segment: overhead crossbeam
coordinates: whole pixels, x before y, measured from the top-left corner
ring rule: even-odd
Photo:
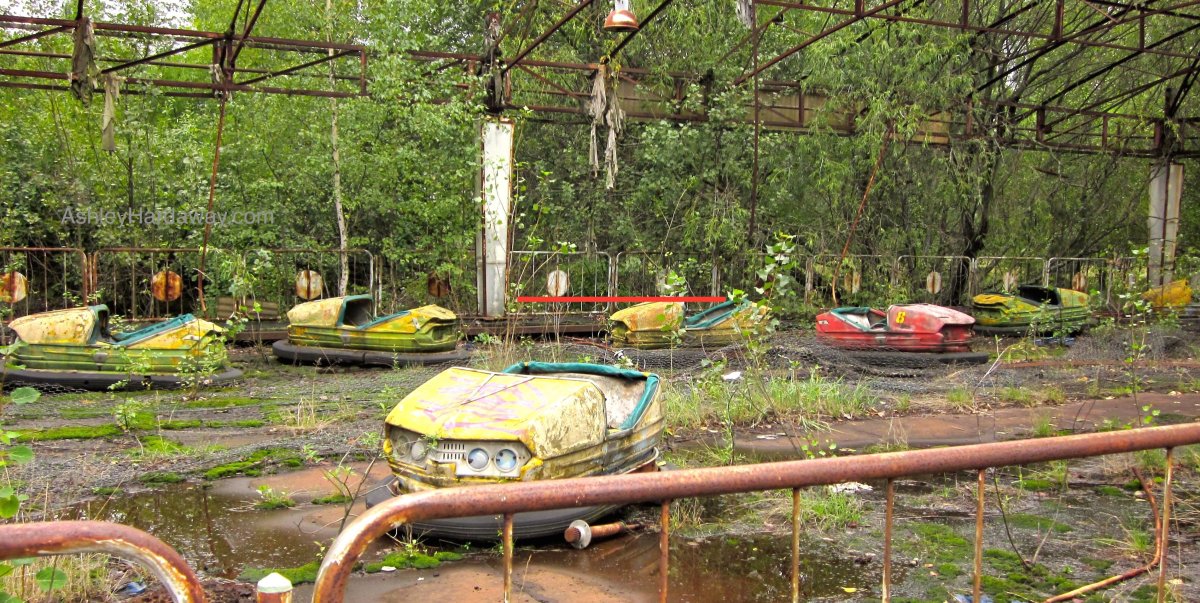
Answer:
[[[260,0],[240,33],[225,33],[185,29],[97,22],[92,24],[96,35],[102,37],[134,38],[183,44],[150,55],[134,58],[100,57],[96,62],[109,64],[102,73],[116,73],[143,66],[193,69],[209,72],[215,63],[194,63],[162,60],[207,46],[231,44],[227,53],[214,53],[226,57],[217,67],[231,75],[247,75],[249,80],[236,82],[232,76],[215,83],[209,76],[200,81],[145,77],[124,77],[125,84],[135,88],[126,92],[137,93],[135,87],[154,86],[168,96],[200,97],[229,92],[244,92],[340,98],[366,95],[367,51],[363,45],[257,36],[250,34],[266,0]],[[5,15],[0,15],[0,29],[16,30],[38,28],[35,33],[0,42],[0,56],[35,57],[70,60],[71,54],[17,49],[10,47],[58,34],[71,35],[79,22],[72,20]],[[62,81],[67,78],[65,69],[61,72],[7,68],[0,68],[0,88],[58,90],[62,85],[38,80]],[[320,58],[307,59],[282,69],[236,68],[236,54],[240,49],[256,49],[311,56],[319,53]],[[262,81],[287,76],[327,82],[357,83],[353,90],[300,87],[262,86]],[[330,62],[354,57],[355,74],[306,74],[305,70]]]
[[[994,34],[1072,44],[1085,47],[1124,50],[1177,58],[1193,58],[1188,53],[1154,47],[1148,49],[1144,43],[1135,46],[1113,42],[1088,39],[1087,35],[1122,25],[1143,22],[1150,16],[1170,16],[1185,8],[1200,5],[1200,0],[1185,0],[1161,9],[1138,9],[1138,15],[1104,20],[1104,25],[1069,33],[1064,31],[1061,20],[1056,21],[1056,27],[1050,32],[1028,30],[1018,28],[976,24],[970,22],[971,0],[961,0],[961,18],[957,21],[916,17],[885,12],[901,4],[906,0],[889,0],[869,8],[863,0],[857,0],[853,9],[817,5],[784,0],[754,0],[755,4],[780,7],[788,9],[849,16],[850,18],[834,24],[778,55],[764,62],[758,68],[736,79],[734,84],[739,84],[770,68],[814,43],[851,25],[870,19],[908,23],[973,32]]]

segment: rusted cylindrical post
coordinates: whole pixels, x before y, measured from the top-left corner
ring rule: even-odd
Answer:
[[[671,500],[664,500],[661,504],[660,527],[660,538],[659,545],[660,549],[659,570],[659,598],[661,603],[666,603],[668,595],[669,577],[669,536],[670,510]]]
[[[973,601],[977,602],[981,601],[982,589],[982,564],[985,492],[985,469],[979,469],[978,475],[975,536],[974,549]]]
[[[256,599],[257,603],[292,603],[293,584],[287,578],[278,573],[272,573],[263,578],[257,583],[256,594]]]
[[[792,501],[793,505],[791,518],[792,526],[792,556],[791,577],[792,599],[793,603],[798,603],[800,599],[800,574],[799,553],[800,531],[800,506],[801,500],[799,488],[792,488]]]
[[[893,532],[894,504],[894,482],[891,478],[886,483],[886,496],[883,553],[882,588],[881,597],[883,603],[890,603],[890,597],[892,540]]]
[[[504,564],[503,585],[503,599],[504,603],[508,603],[510,601],[512,586],[513,550],[513,513],[506,513],[504,516],[502,537],[503,539],[503,560]]]
[[[1159,573],[1157,585],[1158,592],[1157,597],[1158,603],[1166,603],[1166,576],[1169,545],[1170,518],[1173,474],[1173,448],[1166,448],[1166,463],[1163,490],[1163,498],[1161,518],[1161,532],[1159,538]]]

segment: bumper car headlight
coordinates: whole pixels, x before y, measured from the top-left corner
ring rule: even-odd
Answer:
[[[501,472],[508,473],[514,471],[518,465],[518,457],[515,451],[508,448],[503,448],[497,452],[494,458],[495,465]]]
[[[490,458],[487,452],[481,448],[475,448],[470,451],[467,456],[467,464],[476,471],[482,471],[487,468]]]

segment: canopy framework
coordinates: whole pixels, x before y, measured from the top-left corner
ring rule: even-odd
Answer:
[[[99,45],[96,61],[103,73],[124,76],[125,93],[139,94],[152,87],[164,96],[209,98],[235,92],[246,92],[338,98],[365,96],[367,92],[367,52],[364,45],[256,36],[251,33],[264,2],[260,3],[241,31],[218,32],[100,22],[92,23]],[[0,41],[0,55],[9,61],[7,66],[0,60],[0,87],[42,90],[68,90],[71,53],[30,49],[29,45],[35,41],[51,42],[57,37],[65,37],[68,42],[84,21],[8,15],[0,15],[0,30],[32,32]],[[135,57],[103,43],[107,40],[137,39],[153,50]],[[8,67],[20,59],[41,59],[61,69],[56,70]],[[195,51],[211,47],[211,61],[199,62],[194,59]],[[153,67],[157,73],[149,75],[128,75],[140,67]],[[334,62],[333,85],[328,70],[313,69]],[[192,61],[180,60],[177,55],[192,54]],[[257,66],[239,66],[238,58]]]
[[[669,71],[656,64],[637,64],[636,58],[620,68],[616,90],[627,117],[636,120],[708,121],[709,115],[688,98],[688,87],[700,86],[706,93],[720,86],[753,86],[757,102],[747,103],[740,121],[767,129],[806,132],[817,130],[845,135],[855,134],[856,111],[852,107],[815,127],[814,117],[836,97],[806,82],[804,75],[790,79],[780,75],[788,60],[825,39],[856,33],[860,42],[894,24],[959,33],[997,49],[979,70],[973,92],[932,112],[907,142],[938,144],[984,139],[1012,148],[1156,158],[1200,157],[1200,118],[1184,108],[1200,71],[1200,0],[1144,0],[1136,3],[1117,0],[1027,0],[1002,7],[996,0],[752,0],[754,26],[735,42],[716,41],[722,51],[716,64],[753,52],[746,68],[730,81],[714,82],[712,73]],[[656,5],[641,30],[616,41],[609,55],[579,62],[538,59],[555,34],[592,2],[581,0],[506,61],[491,46],[486,54],[434,51],[412,52],[416,60],[460,62],[470,73],[503,72],[502,97],[488,103],[495,114],[509,107],[525,107],[547,119],[584,123],[593,75],[637,35],[653,36],[652,18],[682,4],[668,1]],[[809,32],[787,24],[785,15],[816,14],[826,19],[821,29]],[[528,2],[504,29],[528,20]],[[788,42],[785,50],[758,54],[761,41],[763,50]],[[1160,98],[1157,108],[1147,108],[1146,97]]]

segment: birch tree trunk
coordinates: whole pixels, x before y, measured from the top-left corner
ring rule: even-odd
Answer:
[[[338,295],[342,296],[346,295],[349,274],[348,247],[348,235],[343,206],[340,167],[340,154],[338,138],[338,103],[336,98],[331,98],[331,127],[330,136],[332,151],[333,173],[333,192],[334,208],[337,222],[339,239],[339,262]],[[327,38],[332,43],[334,20],[332,0],[326,0],[326,8],[329,31]],[[335,78],[334,62],[329,60],[329,80],[332,87],[336,83]],[[329,48],[328,55],[333,55],[335,51]]]

